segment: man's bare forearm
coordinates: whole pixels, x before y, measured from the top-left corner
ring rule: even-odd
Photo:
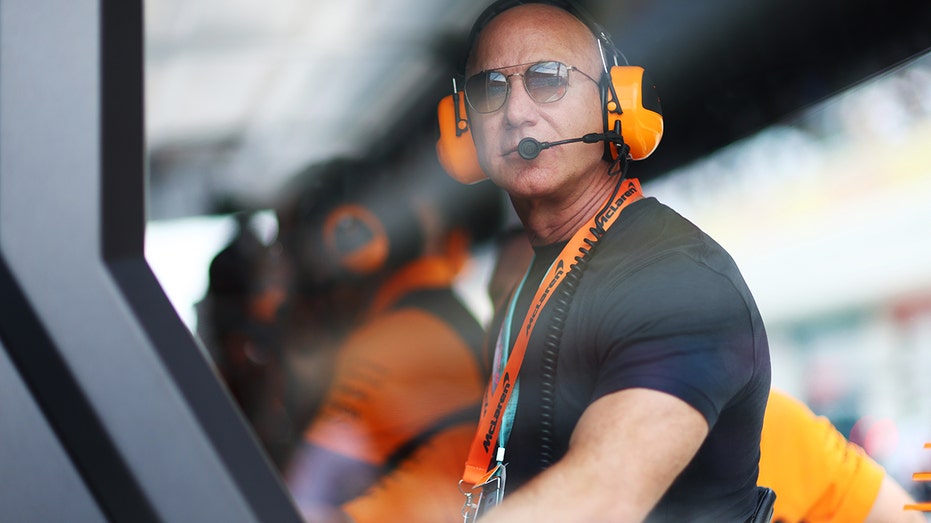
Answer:
[[[532,523],[576,521],[597,522],[636,522],[644,519],[696,453],[708,431],[705,419],[694,409],[677,398],[660,392],[643,389],[630,389],[611,394],[596,401],[585,411],[572,437],[569,451],[562,459],[509,496],[482,519],[482,523]]]

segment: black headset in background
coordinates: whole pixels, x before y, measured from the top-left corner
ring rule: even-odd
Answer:
[[[371,159],[342,157],[311,165],[298,172],[283,189],[277,210],[280,242],[295,265],[299,284],[309,289],[322,285],[363,279],[398,268],[424,254],[429,230],[434,235],[443,232],[462,231],[470,247],[489,240],[503,221],[505,203],[496,187],[490,184],[464,186],[431,170],[408,169]]]
[[[425,233],[420,219],[401,188],[391,188],[383,168],[367,160],[352,158],[338,158],[309,166],[298,173],[286,187],[277,210],[280,242],[294,263],[297,281],[304,289],[314,289],[366,278],[397,267],[417,257],[423,248]]]

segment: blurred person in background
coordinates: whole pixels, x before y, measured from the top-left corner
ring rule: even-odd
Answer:
[[[455,521],[461,496],[455,485],[474,426],[485,377],[479,356],[485,333],[465,303],[454,293],[453,282],[469,258],[471,246],[493,233],[501,214],[500,198],[493,186],[462,187],[448,182],[437,186],[405,178],[375,165],[348,158],[310,167],[298,177],[279,207],[280,241],[293,264],[298,291],[296,300],[314,304],[305,308],[318,316],[307,320],[338,333],[335,360],[325,397],[308,425],[303,440],[285,470],[285,480],[304,516],[311,522],[348,521]]]
[[[773,522],[778,523],[826,523],[830,522],[871,523],[924,523],[928,520],[920,512],[903,509],[905,505],[914,503],[914,499],[873,459],[859,446],[847,440],[826,417],[815,415],[804,403],[777,389],[773,389],[770,394],[764,421],[761,441],[760,482],[773,488],[777,494]]]
[[[287,367],[282,348],[282,319],[288,300],[288,270],[277,249],[262,242],[250,224],[251,213],[242,212],[235,216],[237,228],[232,239],[211,261],[208,272],[208,286],[204,297],[198,305],[197,334],[207,349],[220,377],[274,463],[280,467],[284,462],[293,443],[295,431],[294,413],[287,403]]]

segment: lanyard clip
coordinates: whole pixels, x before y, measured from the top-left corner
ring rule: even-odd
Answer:
[[[473,495],[472,491],[476,488],[473,486],[467,491],[463,490],[464,480],[459,480],[459,490],[465,497],[465,501],[462,507],[461,512],[463,519],[463,523],[472,523],[476,520],[479,506],[478,502],[473,502]]]
[[[463,485],[469,485],[463,480],[459,480],[459,490],[465,496],[466,500],[462,508],[463,523],[473,523],[489,510],[501,503],[503,499],[506,476],[506,466],[499,463],[481,479],[479,483],[473,485],[466,490]]]

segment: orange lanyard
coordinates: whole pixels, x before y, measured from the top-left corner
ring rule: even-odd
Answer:
[[[619,191],[611,196],[615,199],[604,212],[591,218],[586,225],[576,232],[553,263],[539,286],[524,320],[504,369],[494,388],[490,382],[485,394],[481,416],[470,450],[463,475],[463,483],[477,485],[485,482],[495,469],[488,471],[493,456],[497,451],[499,433],[501,429],[502,416],[509,401],[526,352],[528,342],[539,315],[559,284],[574,264],[574,259],[588,241],[593,242],[597,240],[592,230],[597,225],[606,230],[613,224],[622,209],[643,197],[638,179],[628,179],[623,182]]]

